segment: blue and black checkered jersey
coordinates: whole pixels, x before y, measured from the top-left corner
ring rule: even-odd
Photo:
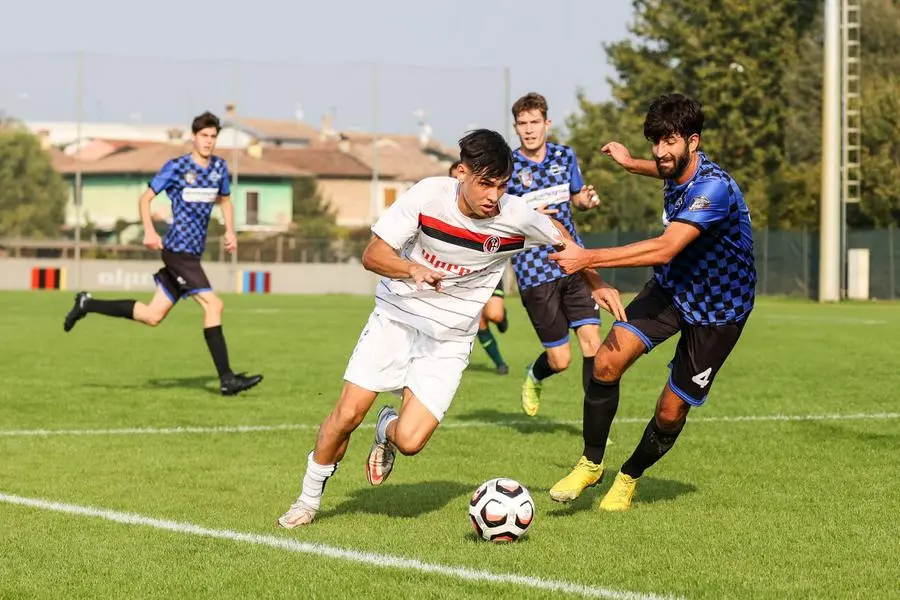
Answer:
[[[524,156],[518,148],[513,152],[514,168],[507,189],[508,194],[523,197],[534,209],[549,204],[559,212],[550,216],[562,223],[576,241],[583,246],[575,228],[570,195],[578,192],[585,186],[574,151],[568,146],[548,142],[546,156],[541,163],[534,162]],[[548,255],[554,251],[551,246],[540,246],[515,254],[511,260],[520,291],[567,277],[557,263],[548,260]]]
[[[220,157],[212,156],[206,168],[199,166],[193,159],[190,153],[167,162],[149,183],[150,188],[157,194],[165,191],[171,202],[173,219],[162,244],[166,250],[191,254],[201,256],[205,248],[207,231],[212,210],[219,195],[226,196],[230,195],[230,178],[226,161]]]
[[[719,165],[709,160],[701,151],[697,171],[690,181],[680,185],[671,180],[665,181],[663,223],[666,227],[672,222],[686,223],[698,227],[702,233],[668,264],[654,268],[654,277],[671,296],[686,322],[701,325],[719,325],[740,322],[748,316],[754,305],[757,276],[754,261],[751,218],[742,193],[735,181]]]

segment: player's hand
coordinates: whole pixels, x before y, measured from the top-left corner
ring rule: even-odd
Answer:
[[[162,240],[160,236],[154,231],[146,231],[144,237],[143,241],[143,245],[147,248],[151,250],[157,251],[162,249]]]
[[[540,213],[551,216],[556,214],[559,212],[558,209],[550,208],[550,204],[545,204],[535,209]]]
[[[441,292],[441,281],[444,275],[437,271],[432,270],[422,265],[417,265],[411,269],[410,275],[415,282],[418,290],[424,290],[426,285],[432,286],[436,291]]]
[[[618,164],[623,167],[627,167],[633,159],[628,149],[622,144],[614,141],[606,144],[601,148],[601,152],[609,156]]]
[[[588,185],[585,189],[587,193],[587,200],[586,204],[584,208],[589,209],[599,206],[600,200],[598,195],[592,185]]]
[[[576,273],[588,267],[589,262],[587,253],[583,248],[576,244],[567,244],[563,249],[549,255],[549,259],[556,262],[565,273],[570,274]]]
[[[592,291],[592,296],[599,306],[614,316],[618,321],[627,322],[627,318],[624,306],[621,301],[620,295],[617,289],[604,282],[602,287]]]
[[[227,252],[232,253],[237,250],[237,238],[235,232],[231,231],[226,231],[223,239],[224,243],[224,247]]]

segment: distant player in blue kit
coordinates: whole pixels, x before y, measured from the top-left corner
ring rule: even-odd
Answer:
[[[583,358],[583,385],[588,382],[595,354],[600,344],[600,327],[599,307],[582,277],[568,275],[546,257],[554,250],[547,245],[516,254],[511,260],[523,304],[544,350],[528,368],[523,383],[521,397],[523,412],[532,417],[538,412],[544,380],[567,369],[572,360],[569,339],[569,330],[574,328]],[[514,170],[506,192],[525,199],[531,207],[559,221],[578,244],[583,244],[574,225],[573,206],[582,210],[595,207],[600,203],[592,187],[584,183],[575,153],[570,147],[547,141],[550,125],[547,100],[538,93],[529,93],[517,100],[512,107],[515,130],[521,145],[513,152]]]
[[[148,305],[132,300],[99,300],[84,291],[78,293],[73,307],[65,317],[64,329],[67,333],[89,312],[138,321],[150,326],[158,326],[181,297],[192,297],[204,309],[204,336],[220,379],[220,390],[223,395],[234,395],[257,385],[262,379],[262,375],[235,374],[231,369],[221,324],[224,306],[222,300],[214,293],[200,261],[205,248],[207,229],[214,204],[221,206],[225,222],[225,249],[231,253],[237,250],[237,240],[234,229],[234,214],[230,196],[230,176],[225,159],[212,155],[221,127],[219,119],[208,111],[195,118],[192,124],[193,140],[192,152],[168,161],[151,181],[139,201],[140,213],[145,233],[143,245],[152,250],[160,250],[164,266],[154,276],[158,289]],[[150,206],[153,198],[165,191],[172,204],[173,220],[163,241],[157,233],[151,217]]]
[[[663,233],[658,237],[619,247],[588,250],[572,245],[548,257],[569,274],[585,269],[653,266],[654,276],[626,308],[627,322],[616,321],[595,358],[592,378],[585,396],[585,426],[590,425],[597,440],[606,440],[619,403],[619,381],[626,370],[642,355],[678,333],[679,341],[670,365],[670,375],[657,402],[655,412],[633,454],[626,460],[600,505],[601,510],[625,510],[630,507],[639,477],[671,449],[685,424],[690,407],[705,403],[713,382],[739,338],[754,306],[756,280],[750,213],[740,189],[731,176],[699,150],[704,119],[700,103],[677,93],[660,97],[650,105],[644,124],[644,136],[652,142],[653,161],[633,159],[627,149],[614,141],[602,149],[629,172],[664,178]]]

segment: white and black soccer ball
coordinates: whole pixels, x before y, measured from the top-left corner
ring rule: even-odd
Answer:
[[[534,519],[534,503],[530,494],[526,488],[516,481],[508,478],[495,478],[485,482],[476,489],[469,503],[469,514],[471,523],[477,534],[483,539],[494,542],[509,542],[516,541],[526,533]]]

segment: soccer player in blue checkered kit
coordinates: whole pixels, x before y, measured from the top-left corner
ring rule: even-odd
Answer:
[[[627,322],[616,322],[595,357],[592,378],[585,396],[586,426],[590,422],[595,440],[606,440],[619,402],[619,381],[625,371],[642,355],[678,333],[679,337],[667,380],[652,416],[634,453],[626,460],[600,505],[601,510],[624,510],[630,507],[639,477],[670,450],[684,427],[690,407],[704,405],[716,376],[737,342],[754,306],[756,277],[750,214],[740,189],[730,175],[699,150],[704,117],[700,103],[677,93],[660,97],[650,105],[644,124],[644,136],[652,142],[653,161],[633,159],[627,149],[614,141],[602,149],[629,172],[664,178],[663,235],[620,247],[588,250],[572,245],[549,256],[568,274],[584,269],[653,266],[653,277],[626,309]]]
[[[234,395],[257,385],[262,379],[262,375],[235,374],[231,369],[222,328],[223,301],[214,293],[200,262],[205,248],[207,230],[213,207],[216,203],[221,207],[225,222],[225,249],[233,253],[237,248],[228,168],[225,160],[212,154],[221,127],[218,117],[208,112],[195,117],[192,124],[193,142],[191,152],[168,161],[150,182],[138,203],[145,233],[144,244],[148,249],[161,251],[163,266],[154,276],[158,289],[148,305],[132,299],[118,300],[100,300],[83,291],[77,294],[74,305],[65,318],[64,331],[69,332],[76,323],[90,313],[123,318],[154,326],[161,323],[181,297],[193,297],[204,309],[204,336],[220,379],[220,390],[223,395]],[[164,240],[156,233],[151,216],[150,206],[153,199],[163,191],[171,199],[173,219]]]
[[[568,275],[546,257],[554,250],[546,245],[517,254],[511,260],[522,301],[544,350],[527,369],[521,395],[523,412],[533,417],[539,409],[543,380],[567,369],[571,361],[569,329],[575,330],[583,358],[583,385],[588,383],[595,354],[600,345],[600,321],[598,308],[583,277]],[[514,151],[514,171],[508,186],[508,193],[524,198],[531,207],[558,220],[578,243],[582,243],[575,227],[572,207],[587,209],[597,206],[599,202],[592,186],[585,186],[574,150],[566,146],[546,141],[550,124],[547,101],[539,94],[529,93],[516,101],[511,109],[521,146]]]

